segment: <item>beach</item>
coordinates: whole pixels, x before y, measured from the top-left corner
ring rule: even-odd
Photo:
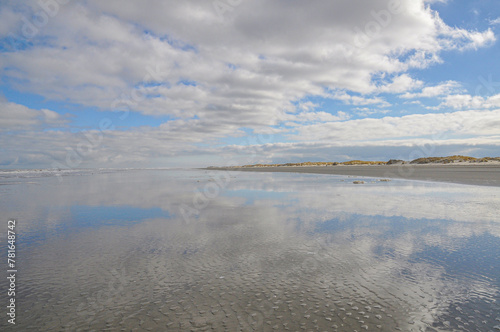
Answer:
[[[274,172],[228,172],[201,170],[75,170],[60,172],[52,170],[14,170],[0,173],[0,211],[16,220],[16,268],[16,325],[13,331],[85,331],[89,330],[164,331],[281,331],[285,330],[344,331],[428,331],[433,330],[486,331],[496,329],[500,309],[500,236],[497,187],[456,185],[440,182],[410,181],[377,181],[383,177],[365,178],[365,185],[353,185],[353,176]],[[367,174],[364,167],[329,167],[335,169]],[[0,321],[0,330],[10,330],[6,318]],[[3,277],[0,288],[9,289],[10,281]],[[1,238],[8,239],[5,226],[0,232]],[[2,241],[0,249],[7,252],[7,241]]]
[[[215,167],[209,169],[235,171],[258,172],[285,172],[340,175],[348,176],[416,180],[446,182],[471,185],[496,186],[500,186],[500,163],[483,164],[471,164],[464,163],[460,164],[435,164],[417,165],[413,164],[393,165],[375,165],[365,166],[361,165],[311,166],[299,166],[259,167]]]

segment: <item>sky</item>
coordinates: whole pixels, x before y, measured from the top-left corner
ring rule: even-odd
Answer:
[[[312,161],[415,159],[420,157],[462,154],[476,157],[500,156],[500,68],[499,64],[500,2],[496,0],[278,0],[142,1],[120,0],[0,0],[0,168],[132,168],[193,167]]]

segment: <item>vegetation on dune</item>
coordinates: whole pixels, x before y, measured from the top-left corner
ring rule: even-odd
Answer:
[[[241,167],[270,167],[291,166],[330,166],[337,165],[340,163],[334,162],[303,162],[301,163],[295,163],[275,164],[261,164],[245,165]]]
[[[386,164],[388,165],[401,164],[406,164],[407,162],[403,160],[397,159],[393,159],[389,160]]]
[[[481,162],[496,161],[500,161],[500,157],[494,158],[488,157],[480,158],[468,157],[470,156],[453,155],[455,156],[441,157],[433,157],[419,158],[414,160],[409,163],[414,164],[419,164],[440,163],[447,164],[451,163],[466,162]]]
[[[381,161],[368,161],[356,160],[353,160],[349,161],[343,162],[340,164],[347,165],[384,165],[388,163]]]

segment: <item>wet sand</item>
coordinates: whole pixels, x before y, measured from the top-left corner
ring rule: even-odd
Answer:
[[[293,174],[207,172],[198,170],[123,170],[89,175],[83,171],[64,177],[61,183],[56,175],[16,178],[16,183],[0,187],[0,211],[9,216],[19,216],[20,258],[19,288],[16,292],[16,326],[12,329],[6,319],[0,320],[0,331],[340,331],[494,331],[500,320],[500,218],[498,212],[498,187],[449,185],[441,183],[396,182],[376,182],[357,187],[343,177]],[[224,185],[224,193],[212,196],[215,184]],[[0,278],[0,289],[9,289],[8,279]],[[0,243],[0,250],[7,250],[7,241]]]
[[[287,172],[304,173],[325,174],[387,178],[446,182],[473,185],[496,186],[500,186],[500,165],[411,165],[408,164],[404,165],[357,166],[329,166],[279,167],[264,167],[218,168],[211,168],[209,169],[237,171],[266,172]]]

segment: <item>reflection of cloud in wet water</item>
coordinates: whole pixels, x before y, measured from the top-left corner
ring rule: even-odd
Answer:
[[[257,191],[279,191],[288,192],[312,211],[323,212],[343,212],[367,215],[402,216],[409,218],[422,218],[445,219],[458,221],[489,222],[495,221],[500,222],[500,217],[497,213],[500,209],[500,195],[496,187],[469,186],[440,183],[417,182],[394,180],[388,183],[384,182],[367,183],[363,186],[354,186],[351,179],[345,182],[341,182],[338,177],[324,176],[309,176],[301,181],[285,179],[280,183],[263,181],[241,182],[236,184],[235,188],[248,186]]]
[[[26,277],[31,287],[23,293],[31,296],[33,303],[48,303],[48,307],[33,304],[32,314],[61,310],[56,317],[69,326],[92,323],[95,328],[119,325],[126,329],[141,323],[153,329],[161,322],[174,322],[184,329],[206,327],[250,330],[260,326],[267,330],[288,321],[290,328],[299,328],[303,322],[307,328],[374,329],[380,324],[383,330],[418,330],[426,328],[472,330],[494,326],[498,314],[500,238],[497,188],[395,181],[356,186],[340,177],[256,174],[238,174],[221,195],[213,199],[194,222],[186,224],[176,212],[180,204],[189,203],[194,191],[211,178],[204,172],[186,172],[172,177],[165,172],[102,174],[98,178],[76,179],[67,178],[63,185],[28,186],[17,192],[26,199],[25,216],[41,222],[23,226],[26,232],[47,228],[52,229],[74,217],[74,205],[91,212],[97,207],[109,207],[145,213],[141,223],[119,223],[83,229],[77,234],[64,233],[67,238],[41,243],[26,264],[26,271],[40,271]],[[48,187],[57,188],[49,198],[41,194]],[[64,304],[77,314],[73,322],[69,312],[60,308]],[[165,211],[164,217],[152,211]],[[41,283],[50,278],[51,284]]]

